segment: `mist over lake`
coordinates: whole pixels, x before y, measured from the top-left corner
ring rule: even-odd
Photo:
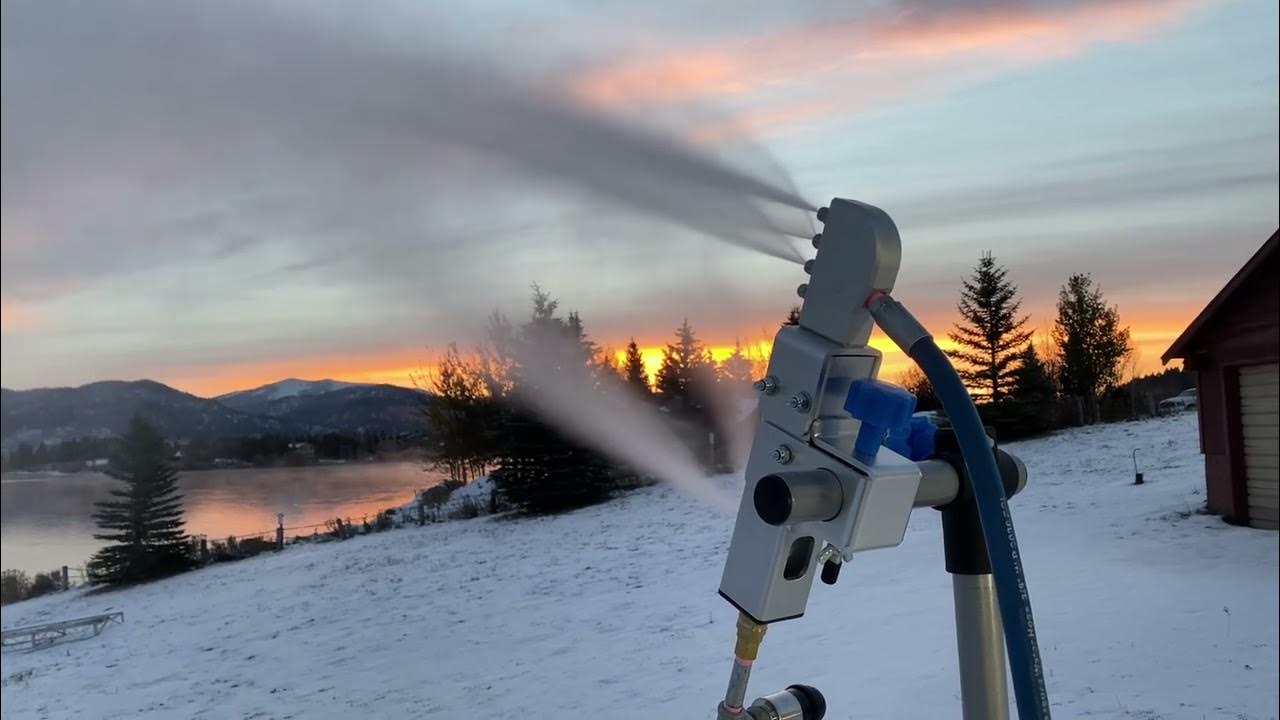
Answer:
[[[275,529],[277,513],[283,513],[286,528],[324,522],[339,517],[359,522],[361,518],[412,501],[415,491],[439,483],[440,476],[415,463],[394,462],[386,463],[354,463],[286,468],[253,468],[182,472],[179,484],[183,493],[187,533],[221,539],[229,535],[243,536]],[[103,543],[94,539],[93,505],[120,483],[102,474],[12,473],[0,480],[0,567],[32,573],[51,570],[62,565],[81,566]]]

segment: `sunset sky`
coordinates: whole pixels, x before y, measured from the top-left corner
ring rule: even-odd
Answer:
[[[895,293],[942,336],[953,322],[959,280],[987,249],[1009,268],[1038,332],[1047,333],[1058,288],[1071,272],[1091,272],[1134,333],[1142,370],[1153,370],[1171,340],[1280,223],[1280,104],[1276,0],[871,0],[849,3],[575,2],[440,4],[386,0],[356,4],[317,2],[135,4],[3,1],[1,381],[6,388],[75,385],[96,380],[150,378],[205,396],[294,376],[405,384],[447,342],[474,343],[492,310],[519,319],[534,281],[580,313],[597,343],[618,350],[633,336],[653,356],[685,317],[713,348],[767,341],[795,299],[800,267],[707,236],[724,207],[707,207],[707,227],[655,219],[620,198],[634,160],[617,163],[617,190],[602,190],[543,164],[509,162],[468,133],[501,121],[501,109],[460,119],[447,109],[453,89],[479,77],[502,77],[550,104],[568,103],[670,135],[820,205],[837,195],[882,206],[900,226],[904,258]],[[325,46],[370,65],[311,68],[312,53]],[[904,368],[902,358],[879,340],[890,378]],[[565,163],[599,161],[575,145],[564,149]],[[384,73],[377,61],[392,53],[399,63]],[[530,134],[522,150],[551,141]]]

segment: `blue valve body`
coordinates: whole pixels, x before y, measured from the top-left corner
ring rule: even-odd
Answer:
[[[928,417],[912,417],[908,426],[890,430],[885,446],[911,460],[918,462],[932,457],[935,449],[935,436],[938,428]]]
[[[909,428],[916,403],[916,397],[906,390],[893,384],[873,379],[859,379],[851,384],[844,406],[852,417],[861,421],[860,430],[855,440],[854,456],[864,462],[873,462],[883,442],[887,432]]]

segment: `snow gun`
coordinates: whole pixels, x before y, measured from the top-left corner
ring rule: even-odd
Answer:
[[[900,545],[913,508],[941,510],[946,570],[952,575],[963,716],[966,720],[1008,720],[1006,653],[1020,720],[1051,717],[1028,594],[1007,499],[1024,487],[1028,475],[1021,461],[995,446],[958,374],[923,326],[891,294],[901,261],[900,236],[891,218],[877,207],[839,198],[817,212],[823,231],[812,239],[818,254],[804,266],[810,280],[797,289],[803,301],[797,325],[784,326],[775,337],[767,376],[757,382],[760,419],[747,464],[745,486],[719,591],[739,612],[733,667],[725,697],[718,707],[717,720],[819,720],[827,711],[823,694],[809,685],[794,685],[745,705],[749,675],[769,624],[803,616],[816,572],[825,584],[835,585],[842,567],[857,552]],[[949,427],[941,428],[914,413],[916,398],[902,388],[876,379],[882,355],[867,345],[875,323],[920,367],[940,399]]]

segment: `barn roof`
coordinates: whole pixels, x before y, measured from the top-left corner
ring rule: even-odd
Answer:
[[[1168,363],[1171,359],[1180,358],[1184,359],[1193,352],[1193,348],[1200,334],[1208,327],[1212,325],[1215,319],[1229,303],[1231,299],[1252,276],[1266,266],[1269,258],[1275,254],[1280,246],[1280,231],[1276,231],[1262,246],[1226,284],[1194,319],[1161,357],[1162,363]]]

